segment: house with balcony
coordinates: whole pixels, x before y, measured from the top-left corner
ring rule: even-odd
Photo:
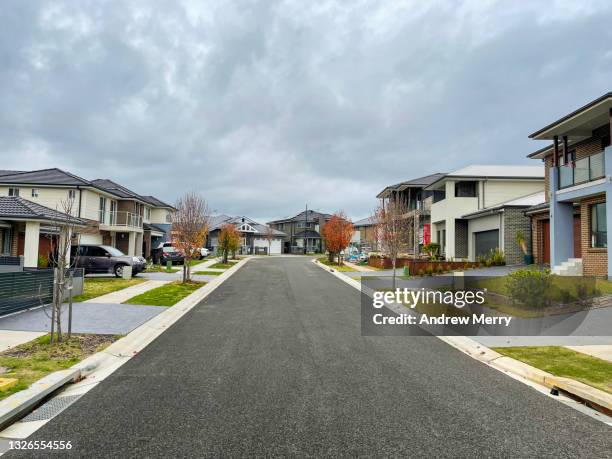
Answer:
[[[375,216],[371,216],[353,222],[354,232],[351,242],[353,246],[357,247],[357,249],[366,253],[375,252],[379,250],[379,243],[376,230],[377,220]]]
[[[433,193],[430,213],[432,242],[440,243],[441,253],[449,260],[465,259],[473,262],[479,253],[487,252],[492,248],[503,248],[507,237],[512,237],[506,227],[510,220],[499,220],[499,216],[491,218],[488,222],[474,220],[485,216],[481,211],[507,207],[512,205],[511,201],[541,192],[544,188],[544,169],[538,166],[472,165],[442,176],[424,189]]]
[[[413,228],[408,237],[408,245],[407,250],[408,254],[420,254],[422,246],[431,243],[431,207],[434,201],[435,191],[426,188],[443,178],[447,174],[441,173],[435,173],[421,177],[385,187],[376,197],[383,201],[399,199],[403,201],[408,209],[406,217],[411,222],[410,227]]]
[[[321,236],[321,232],[325,224],[333,215],[313,210],[306,210],[294,216],[269,222],[267,224],[276,230],[285,233],[283,244],[283,253],[294,253],[298,254],[309,253],[324,253],[326,249],[325,244]]]
[[[173,209],[160,201],[161,205],[147,197],[143,197],[109,180],[100,180],[90,181],[56,168],[32,171],[3,171],[0,175],[0,196],[17,197],[51,210],[62,213],[65,202],[71,202],[71,215],[85,222],[75,236],[81,244],[105,244],[114,246],[129,255],[146,256],[151,249],[145,237],[145,224],[154,224],[158,219],[166,221],[165,214],[171,214]],[[4,254],[16,256],[34,250],[32,246],[35,236],[27,237],[27,225],[20,225],[4,228],[2,234],[3,244],[1,248]],[[39,234],[38,249],[41,255],[46,255],[47,249],[45,245],[48,238],[44,238],[45,224]],[[166,231],[155,227],[156,234],[166,235]]]
[[[607,93],[538,130],[531,134],[530,139],[547,141],[546,146],[527,156],[544,162],[546,174],[545,178],[546,202],[525,211],[531,217],[533,238],[532,248],[535,261],[542,264],[549,264],[555,273],[563,275],[575,275],[596,276],[612,278],[612,265],[607,247],[607,227],[612,215],[607,209],[612,186],[612,149],[610,142],[612,127],[612,93]]]

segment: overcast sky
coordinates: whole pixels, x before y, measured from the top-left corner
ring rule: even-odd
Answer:
[[[612,89],[612,1],[467,1],[266,1],[173,2],[83,1],[49,2],[2,0],[0,7],[0,169],[28,170],[58,166],[88,179],[110,178],[138,192],[172,202],[184,191],[196,190],[206,197],[213,210],[265,220],[295,214],[307,205],[325,212],[343,210],[354,218],[368,216],[376,204],[375,195],[386,185],[436,172],[445,172],[471,164],[538,164],[524,155],[544,145],[526,138],[531,132]]]

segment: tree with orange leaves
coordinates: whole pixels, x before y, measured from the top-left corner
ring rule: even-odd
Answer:
[[[348,219],[343,211],[340,211],[333,214],[329,221],[322,227],[322,236],[325,242],[325,245],[329,253],[329,261],[333,262],[334,255],[338,255],[339,263],[341,263],[339,255],[341,251],[345,249],[349,244],[354,233],[354,228],[352,222]]]
[[[229,253],[235,254],[238,249],[240,245],[240,235],[236,227],[232,224],[226,224],[221,227],[218,239],[218,246],[223,258],[222,262],[227,264],[228,260]]]

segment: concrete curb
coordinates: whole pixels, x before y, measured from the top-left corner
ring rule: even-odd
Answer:
[[[94,382],[99,382],[105,378],[142,350],[199,303],[248,262],[248,258],[240,261],[220,275],[173,306],[141,325],[126,336],[113,343],[103,351],[89,357],[68,369],[52,373],[34,383],[27,389],[14,394],[0,402],[0,430],[4,429],[13,422],[27,413],[40,402],[65,385],[86,378]]]
[[[498,353],[495,351],[468,337],[462,336],[436,336],[440,339],[460,351],[502,372],[526,379],[549,388],[556,388],[578,397],[595,406],[593,408],[602,408],[608,412],[612,412],[612,395],[577,381],[568,378],[558,377],[524,363]],[[327,271],[351,286],[361,291],[362,289],[361,283],[333,269],[320,263],[316,260],[312,260],[314,264]]]

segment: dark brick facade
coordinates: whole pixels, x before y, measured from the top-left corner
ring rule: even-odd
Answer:
[[[516,234],[520,231],[524,234],[527,240],[527,247],[531,246],[530,233],[530,218],[524,215],[524,208],[509,208],[504,209],[503,221],[504,227],[504,252],[507,265],[523,264],[524,260],[524,255],[519,246],[516,240]]]
[[[468,224],[467,220],[463,220],[457,219],[455,222],[455,258],[457,259],[468,258]]]

